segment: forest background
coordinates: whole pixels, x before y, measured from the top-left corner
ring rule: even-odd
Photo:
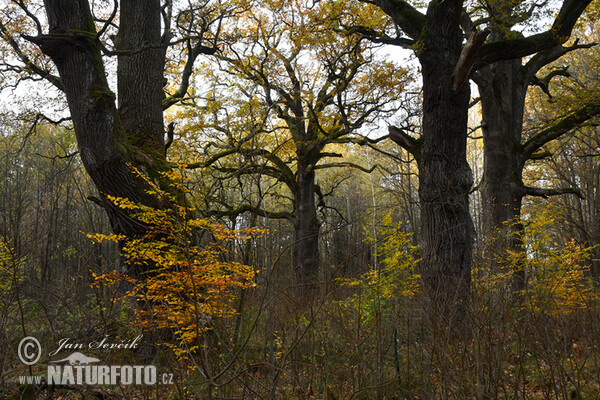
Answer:
[[[0,315],[0,398],[413,399],[594,399],[600,397],[600,212],[600,92],[597,1],[434,0],[427,2],[397,0],[213,1],[3,0],[0,15],[0,84],[2,91],[0,150]],[[109,365],[154,365],[175,377],[172,385],[52,386],[19,382],[19,375],[45,375],[45,366],[56,357],[43,353],[39,364],[28,367],[18,359],[19,342],[28,335],[39,339],[43,348],[56,348],[61,339],[128,341],[142,335],[138,349],[86,352]]]

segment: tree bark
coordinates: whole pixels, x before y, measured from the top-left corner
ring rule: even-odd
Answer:
[[[317,287],[319,268],[319,249],[320,223],[317,213],[315,174],[316,166],[321,157],[321,151],[323,146],[318,139],[317,121],[314,115],[307,116],[305,124],[304,112],[300,106],[302,99],[297,91],[297,106],[295,110],[295,119],[289,121],[296,149],[297,161],[297,169],[295,175],[295,184],[292,189],[294,196],[294,222],[295,238],[293,248],[293,262],[296,273],[297,284],[301,285],[301,292],[305,293],[304,300],[312,297],[312,293]]]
[[[294,194],[294,219],[295,239],[293,247],[293,262],[296,273],[297,283],[302,286],[302,290],[309,292],[314,289],[318,279],[319,255],[319,238],[320,222],[317,216],[315,197],[315,179],[314,164],[303,160],[299,160],[297,166],[297,173],[296,190]]]
[[[522,201],[524,194],[522,178],[524,163],[521,147],[521,137],[527,84],[521,70],[521,58],[507,61],[499,61],[480,70],[476,81],[480,92],[483,124],[484,158],[483,184],[481,189],[484,226],[485,248],[486,258],[492,270],[500,270],[510,264],[509,251],[522,251],[520,214]],[[521,289],[524,284],[523,270],[515,274],[515,289]]]
[[[147,151],[164,152],[164,129],[162,100],[164,100],[163,85],[165,54],[165,48],[161,42],[161,25],[160,0],[136,1],[124,0],[121,6],[121,22],[117,39],[117,46],[119,53],[117,74],[118,80],[118,108],[124,128],[128,135],[132,145],[143,148]]]
[[[462,51],[462,33],[459,27],[459,20],[463,2],[448,0],[441,2],[435,0],[430,3],[426,17],[427,27],[422,36],[424,49],[419,55],[423,76],[423,130],[419,161],[419,194],[422,211],[422,254],[421,271],[424,287],[430,301],[434,316],[445,319],[449,327],[464,319],[470,302],[470,284],[473,229],[469,209],[468,195],[473,183],[471,171],[466,159],[467,115],[470,93],[469,85],[463,85],[455,91],[453,87],[453,72]]]
[[[158,172],[167,168],[164,152],[161,99],[163,91],[156,87],[162,83],[164,57],[159,58],[160,22],[160,4],[158,0],[141,3],[131,0],[122,1],[119,48],[124,50],[126,55],[119,57],[119,111],[115,104],[116,95],[109,88],[101,53],[101,47],[87,0],[46,0],[45,5],[49,26],[49,34],[29,39],[38,45],[53,61],[58,69],[71,114],[81,158],[102,199],[114,232],[132,238],[145,232],[144,225],[108,200],[107,196],[121,197],[152,206],[160,206],[159,201],[146,193],[147,184],[130,169],[131,164],[154,178],[161,176]],[[142,266],[136,266],[137,273]]]
[[[423,130],[419,155],[420,188],[419,192],[422,211],[422,272],[424,288],[428,294],[434,309],[440,311],[450,322],[462,319],[469,305],[469,294],[473,229],[468,207],[468,194],[473,180],[466,159],[467,115],[468,111],[469,89],[467,84],[461,84],[463,76],[496,62],[516,59],[547,50],[566,42],[576,21],[591,0],[565,0],[551,28],[544,32],[525,37],[521,35],[515,39],[492,41],[481,44],[480,40],[485,36],[472,32],[474,40],[470,49],[466,46],[463,61],[459,62],[463,37],[460,26],[463,2],[459,0],[431,0],[425,16],[404,0],[361,0],[378,5],[411,40],[401,36],[394,41],[401,46],[410,45],[419,58],[422,67],[423,85]],[[453,71],[457,72],[454,91],[452,89]]]

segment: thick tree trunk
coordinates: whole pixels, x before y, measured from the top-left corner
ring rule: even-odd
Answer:
[[[119,50],[118,71],[119,107],[117,111],[115,94],[109,88],[93,18],[87,0],[46,0],[45,4],[49,25],[49,35],[31,39],[40,45],[42,51],[52,58],[58,69],[71,114],[82,160],[102,199],[114,232],[131,239],[146,233],[145,225],[109,200],[108,196],[121,197],[153,207],[165,207],[164,201],[148,192],[149,186],[144,179],[132,170],[131,165],[146,174],[164,189],[169,189],[161,172],[168,169],[165,157],[163,131],[162,91],[164,56],[164,49],[161,45],[160,1],[156,0],[145,1],[125,0],[121,2],[120,25],[116,46]],[[143,271],[153,270],[153,265],[128,259],[127,266],[129,275],[139,277]],[[139,352],[150,359],[155,352],[156,333],[146,336]],[[170,337],[170,332],[158,331],[162,336]],[[141,308],[152,306],[140,301]]]
[[[297,185],[294,197],[294,218],[295,240],[293,247],[293,261],[296,272],[297,283],[303,286],[304,290],[309,291],[315,288],[318,278],[319,254],[319,237],[320,223],[317,216],[315,198],[315,174],[313,168],[314,164],[300,159],[297,166]]]
[[[454,91],[453,86],[453,72],[462,50],[462,35],[459,25],[459,17],[462,10],[462,2],[450,0],[439,2],[435,0],[430,3],[427,15],[427,30],[424,34],[423,50],[419,55],[423,73],[423,132],[419,163],[419,194],[422,211],[422,257],[421,270],[424,288],[430,300],[434,318],[443,318],[450,327],[464,319],[470,302],[470,289],[473,230],[469,209],[468,195],[472,185],[472,174],[466,158],[467,116],[470,93],[468,82]]]
[[[52,58],[60,74],[71,113],[81,157],[85,167],[100,192],[104,195],[119,195],[139,202],[141,198],[135,179],[127,167],[128,149],[125,145],[126,136],[114,103],[115,94],[109,89],[99,47],[94,38],[96,32],[87,1],[47,0],[46,7],[51,34],[37,39],[43,51]],[[139,230],[136,224],[127,218],[123,218],[120,210],[108,205],[108,213],[115,232],[122,233]]]
[[[107,200],[107,196],[123,197],[152,206],[159,206],[157,199],[146,193],[147,184],[131,171],[130,164],[149,174],[152,178],[159,177],[158,171],[165,169],[161,101],[163,92],[156,86],[162,84],[162,67],[164,60],[156,49],[160,41],[160,4],[158,0],[153,0],[151,4],[128,0],[122,2],[119,48],[132,52],[119,58],[119,112],[115,104],[115,95],[109,88],[92,15],[87,0],[46,0],[45,4],[49,25],[49,35],[29,39],[39,45],[44,53],[51,57],[58,69],[73,121],[78,145],[83,163],[103,199],[114,232],[131,237],[144,233],[145,226]]]
[[[483,122],[482,126],[484,142],[484,166],[482,192],[482,202],[485,236],[488,241],[485,245],[487,261],[493,270],[499,270],[511,264],[509,252],[519,252],[523,250],[521,237],[522,225],[520,221],[522,199],[525,194],[522,181],[522,175],[524,163],[521,147],[521,138],[525,98],[527,87],[521,68],[521,58],[508,61],[499,61],[479,71],[477,81],[481,99]],[[520,289],[524,285],[523,271],[519,270],[515,275],[515,288]]]
[[[160,0],[138,1],[126,0],[122,2],[120,14],[121,22],[117,39],[117,47],[122,54],[119,58],[117,71],[118,83],[118,108],[124,128],[128,135],[132,145],[143,148],[146,152],[164,153],[164,129],[162,101],[164,97],[163,86],[165,54],[164,48],[161,44],[161,27]]]
[[[551,28],[546,31],[526,37],[511,37],[507,40],[484,42],[488,32],[474,32],[468,17],[462,20],[466,32],[471,34],[463,50],[460,25],[463,6],[462,0],[431,0],[425,15],[403,0],[362,0],[379,6],[410,39],[398,38],[394,43],[405,46],[409,43],[421,61],[423,80],[423,131],[418,151],[419,158],[420,186],[419,192],[422,211],[422,271],[424,288],[432,302],[433,309],[444,313],[449,320],[461,319],[469,303],[469,294],[473,229],[468,207],[468,193],[473,180],[465,157],[469,93],[468,80],[472,72],[498,61],[516,59],[540,52],[546,52],[545,56],[533,63],[530,73],[560,56],[562,45],[570,35],[574,25],[591,0],[565,0]],[[405,136],[402,145],[409,151],[414,151],[414,139]],[[503,9],[510,5],[501,1],[493,6]],[[389,42],[380,37],[373,40]]]

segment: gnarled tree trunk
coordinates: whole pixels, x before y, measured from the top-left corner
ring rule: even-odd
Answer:
[[[73,121],[78,145],[83,163],[99,192],[115,233],[132,238],[145,232],[145,226],[108,200],[107,196],[121,197],[152,206],[159,206],[157,199],[146,193],[147,184],[131,170],[130,165],[136,167],[156,180],[161,176],[158,172],[167,168],[164,152],[162,101],[164,50],[161,46],[160,2],[156,0],[141,3],[134,0],[122,0],[121,20],[118,38],[118,47],[121,51],[118,67],[119,109],[115,104],[116,96],[109,88],[101,52],[101,47],[87,0],[45,0],[49,26],[49,34],[29,39],[38,45],[53,61],[58,69]],[[135,265],[135,270],[144,267]]]
[[[468,195],[472,184],[472,174],[466,158],[467,114],[470,92],[468,83],[453,89],[453,72],[462,51],[462,33],[459,26],[459,19],[462,8],[462,2],[448,0],[443,2],[432,1],[426,14],[427,29],[423,36],[423,51],[419,56],[423,73],[423,132],[419,158],[419,191],[422,220],[422,256],[421,271],[425,290],[428,294],[435,317],[446,319],[450,326],[464,318],[469,304],[473,229],[469,209]]]
[[[420,140],[401,132],[390,131],[390,137],[414,155],[419,162],[420,181],[420,200],[422,211],[422,271],[424,287],[433,305],[432,310],[438,310],[453,325],[453,321],[462,319],[469,304],[469,291],[473,230],[468,208],[468,194],[473,180],[466,159],[467,118],[469,95],[468,81],[472,72],[499,61],[517,59],[539,52],[548,52],[540,61],[534,57],[530,62],[537,64],[555,56],[553,51],[562,49],[561,44],[567,40],[576,21],[591,0],[565,0],[551,28],[546,31],[526,37],[520,36],[484,43],[488,32],[476,32],[476,28],[463,11],[463,2],[459,0],[431,0],[425,15],[404,0],[362,0],[378,5],[404,33],[395,38],[371,30],[357,29],[373,41],[413,48],[422,65],[423,87],[423,131]],[[543,139],[553,135],[549,133],[525,146],[536,151]],[[461,25],[468,40],[464,47]],[[524,157],[529,157],[528,152],[524,149]]]

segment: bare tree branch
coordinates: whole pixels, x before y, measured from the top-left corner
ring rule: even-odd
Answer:
[[[119,5],[118,0],[113,0],[114,2],[114,6],[110,16],[109,16],[108,20],[105,21],[104,24],[98,33],[97,32],[96,38],[101,38],[111,24],[115,17],[117,13]]]
[[[19,67],[17,72],[25,72],[29,69],[42,78],[46,80],[60,90],[63,91],[63,86],[59,77],[53,75],[48,71],[45,70],[33,62],[27,54],[22,50],[20,46],[8,30],[4,24],[0,21],[0,37],[6,41],[13,50],[18,58],[24,65],[23,67]]]
[[[524,189],[526,195],[532,196],[536,196],[546,198],[550,196],[560,195],[567,194],[573,194],[577,196],[582,199],[584,198],[581,192],[578,188],[538,188],[525,186]]]
[[[217,50],[216,47],[209,47],[204,45],[202,41],[200,41],[194,45],[191,44],[191,39],[187,43],[188,53],[188,57],[182,73],[180,86],[176,92],[163,101],[163,109],[167,109],[183,99],[186,95],[189,88],[190,81],[193,71],[194,64],[196,60],[201,54],[210,55],[214,54]]]
[[[552,78],[558,76],[562,76],[569,77],[571,76],[568,70],[568,66],[560,68],[556,69],[549,72],[548,74],[541,78],[534,76],[531,81],[530,85],[534,85],[540,87],[543,92],[550,98],[553,98],[549,90],[549,84]]]
[[[373,0],[371,1],[365,1],[379,6],[385,13],[389,15],[392,19],[408,36],[414,40],[418,40],[425,26],[426,22],[425,16],[415,8],[407,2],[403,0]]]
[[[547,31],[527,37],[523,37],[487,43],[482,46],[474,65],[473,69],[476,70],[482,67],[501,60],[507,60],[527,56],[542,51],[550,49],[555,46],[566,42],[571,35],[571,32],[575,24],[585,9],[591,2],[591,0],[564,0],[561,8],[551,27]]]
[[[316,165],[313,170],[332,168],[341,167],[347,167],[351,168],[358,169],[366,173],[370,173],[374,171],[377,167],[377,165],[373,165],[372,167],[368,169],[362,166],[355,164],[351,162],[340,162],[336,163],[332,163]]]
[[[476,57],[481,47],[491,31],[487,30],[484,30],[480,32],[473,32],[470,36],[462,51],[458,61],[453,72],[453,90],[458,91],[469,78]]]
[[[41,35],[43,32],[42,26],[40,20],[29,10],[27,6],[23,0],[12,0],[13,3],[19,6],[34,23],[36,26],[36,28],[38,35]]]
[[[261,216],[268,218],[277,219],[285,219],[293,221],[293,215],[288,212],[277,211],[272,211],[264,210],[259,207],[254,206],[249,204],[243,204],[243,205],[233,208],[226,210],[213,210],[207,211],[207,214],[217,217],[222,217],[226,216],[231,217],[236,217],[243,213],[248,212]]]
[[[403,130],[397,127],[393,126],[388,127],[389,134],[389,138],[406,150],[418,160],[420,157],[420,147],[421,143],[419,139],[416,139],[409,135]]]
[[[573,111],[547,128],[543,129],[524,143],[523,148],[523,153],[524,161],[528,159],[541,147],[545,144],[569,132],[583,123],[597,115],[600,114],[600,100],[596,100],[578,109]]]
[[[534,153],[530,155],[528,159],[531,160],[541,160],[552,156],[552,153],[548,151],[542,151],[540,152]]]
[[[591,48],[597,45],[596,43],[579,44],[579,39],[576,39],[573,45],[569,46],[556,45],[546,50],[537,53],[524,65],[525,77],[526,82],[531,82],[540,69],[552,62],[558,59],[564,55],[574,50]]]
[[[374,43],[378,43],[399,46],[405,48],[409,48],[415,44],[415,40],[409,38],[401,37],[391,37],[382,32],[379,32],[371,28],[366,27],[362,26],[354,26],[350,27],[345,27],[343,31],[347,34],[357,34],[361,36],[361,37]]]

